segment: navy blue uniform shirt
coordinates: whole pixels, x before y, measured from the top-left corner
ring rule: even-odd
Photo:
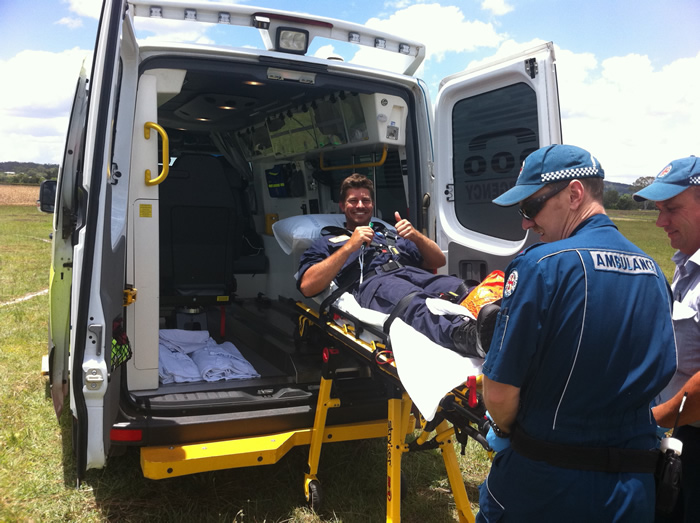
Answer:
[[[557,242],[535,244],[516,257],[507,269],[502,307],[483,371],[491,380],[520,387],[520,405],[515,422],[536,439],[571,445],[647,449],[656,447],[655,424],[649,403],[668,382],[676,369],[676,354],[671,315],[671,296],[664,276],[654,261],[621,235],[607,215],[598,214],[581,223],[570,237]],[[520,521],[567,522],[615,521],[652,523],[654,516],[654,479],[652,473],[611,473],[568,469],[529,459],[508,448],[496,454],[488,478],[480,488],[480,512],[476,521]]]
[[[568,239],[533,245],[514,259],[507,269],[502,307],[491,347],[484,366],[484,374],[492,380],[521,388],[521,407],[516,420],[532,437],[564,443],[576,443],[600,446],[617,445],[640,433],[654,435],[655,425],[649,409],[650,402],[669,381],[676,368],[675,342],[671,318],[671,297],[664,275],[654,261],[620,234],[607,215],[598,214],[583,222]]]

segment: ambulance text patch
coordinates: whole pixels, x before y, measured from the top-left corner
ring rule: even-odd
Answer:
[[[589,251],[594,263],[594,268],[597,270],[611,271],[632,274],[652,274],[657,275],[656,266],[652,260],[644,256],[617,252],[605,251]]]

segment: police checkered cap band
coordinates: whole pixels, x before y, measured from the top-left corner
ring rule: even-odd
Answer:
[[[700,185],[700,176],[694,176],[689,179],[691,185]]]
[[[542,183],[549,183],[561,180],[587,177],[592,176],[599,176],[599,169],[595,166],[591,167],[581,167],[540,174]],[[595,161],[595,158],[591,158]]]
[[[507,206],[514,205],[528,198],[547,184],[563,180],[570,180],[578,178],[604,177],[604,171],[598,160],[589,152],[577,146],[553,144],[538,149],[526,157],[515,185],[493,201],[496,205]]]

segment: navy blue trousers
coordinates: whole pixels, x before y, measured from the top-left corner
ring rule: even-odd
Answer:
[[[380,273],[365,281],[355,293],[355,298],[362,307],[390,314],[398,302],[409,293],[418,292],[406,308],[398,317],[433,341],[444,347],[453,348],[452,334],[455,329],[464,323],[464,317],[453,315],[434,315],[428,309],[425,303],[426,298],[435,298],[441,293],[455,292],[464,281],[460,278],[448,275],[436,275],[421,269],[412,267],[404,267],[388,273]],[[461,299],[467,294],[463,292]]]

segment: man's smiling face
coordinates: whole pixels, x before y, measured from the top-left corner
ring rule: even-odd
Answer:
[[[345,215],[347,228],[352,231],[358,226],[367,226],[370,222],[373,215],[373,204],[369,190],[365,188],[352,188],[347,191],[345,201],[340,203],[340,209]]]
[[[687,255],[693,255],[700,247],[700,187],[690,187],[674,197],[667,200],[655,202],[659,213],[656,225],[664,229],[670,240],[672,247]]]

